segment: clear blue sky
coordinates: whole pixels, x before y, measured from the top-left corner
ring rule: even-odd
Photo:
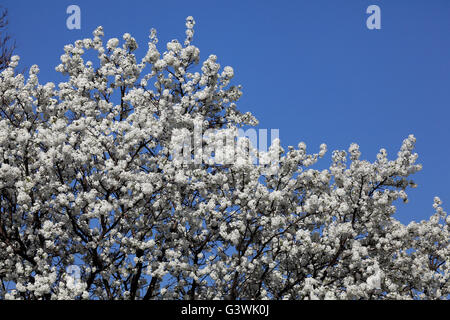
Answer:
[[[383,147],[387,149],[391,159],[395,157],[403,139],[412,133],[416,136],[419,162],[423,164],[423,171],[414,176],[419,188],[409,191],[410,201],[407,205],[399,203],[397,216],[403,223],[427,218],[432,212],[433,196],[440,196],[446,209],[450,210],[449,182],[450,134],[450,0],[369,0],[304,0],[250,1],[244,0],[210,1],[104,1],[42,1],[6,0],[1,3],[10,11],[10,32],[17,42],[23,66],[40,65],[40,82],[58,82],[62,79],[54,70],[66,44],[91,35],[97,25],[104,27],[106,37],[120,37],[127,31],[139,42],[138,59],[142,57],[148,41],[148,31],[153,27],[158,30],[162,52],[166,42],[174,38],[184,39],[184,20],[191,14],[196,20],[194,44],[200,48],[202,61],[211,53],[217,55],[222,66],[231,65],[235,70],[235,82],[243,85],[244,94],[239,106],[241,111],[251,111],[260,121],[260,128],[278,128],[283,146],[296,145],[300,141],[306,142],[310,152],[317,152],[321,142],[327,143],[330,150],[347,149],[351,142],[359,143],[364,159],[373,160],[379,149]],[[81,30],[67,30],[66,25],[66,9],[71,3],[81,7]],[[381,30],[368,30],[366,26],[366,8],[374,3],[381,8]],[[320,167],[329,166],[330,153],[321,161]]]

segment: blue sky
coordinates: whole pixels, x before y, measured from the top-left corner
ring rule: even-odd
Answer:
[[[326,143],[329,150],[346,149],[354,141],[361,146],[362,158],[373,161],[379,148],[386,148],[391,159],[395,158],[403,139],[412,133],[416,136],[419,162],[423,164],[423,170],[414,176],[419,188],[409,190],[410,202],[406,205],[399,202],[397,216],[403,223],[428,218],[432,211],[433,196],[440,196],[444,203],[444,209],[450,210],[449,180],[450,130],[448,125],[450,117],[450,0],[406,0],[384,1],[349,0],[207,1],[104,1],[42,1],[6,0],[3,5],[10,13],[10,34],[16,39],[22,66],[40,65],[40,82],[63,80],[54,70],[65,45],[91,35],[96,26],[103,25],[106,38],[121,37],[126,31],[136,38],[140,47],[137,53],[139,61],[146,49],[150,27],[157,28],[160,41],[160,50],[164,51],[165,43],[175,38],[184,40],[185,18],[191,14],[196,20],[194,44],[200,48],[202,61],[210,54],[216,54],[222,66],[231,65],[235,71],[235,84],[242,84],[244,93],[239,105],[240,110],[252,112],[260,122],[259,128],[279,129],[282,146],[296,145],[301,141],[307,143],[309,152],[317,152],[321,143]],[[66,7],[76,3],[81,9],[81,30],[69,30],[66,26]],[[366,8],[374,3],[381,8],[381,30],[369,30],[366,26]],[[330,163],[330,151],[318,167],[327,167]]]

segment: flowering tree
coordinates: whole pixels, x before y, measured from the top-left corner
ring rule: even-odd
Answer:
[[[241,95],[240,87],[230,85],[234,69],[225,66],[222,71],[213,54],[199,67],[199,49],[192,45],[194,20],[189,16],[184,44],[172,40],[163,54],[158,51],[156,32],[152,29],[147,53],[138,64],[134,52],[139,47],[131,34],[124,34],[122,46],[116,37],[103,43],[103,30],[99,26],[91,37],[66,46],[57,70],[68,77],[67,82],[38,84],[38,66],[31,66],[28,79],[15,71],[19,58],[13,55],[9,67],[0,73],[0,260],[1,298],[18,299],[411,299],[419,298],[446,299],[450,293],[449,274],[449,220],[437,197],[434,202],[435,212],[428,221],[403,225],[393,217],[396,199],[407,201],[406,188],[415,184],[409,177],[421,168],[413,151],[415,139],[412,135],[405,139],[395,160],[389,160],[383,148],[373,163],[361,159],[357,144],[352,144],[348,151],[333,151],[330,169],[321,171],[310,168],[327,150],[322,144],[318,154],[308,154],[304,142],[285,151],[277,142],[266,152],[255,151],[246,138],[243,143],[210,150],[206,148],[225,138],[236,141],[236,128],[257,123],[251,114],[238,112],[235,103]],[[188,149],[180,159],[173,151],[192,138],[194,150]],[[98,64],[82,59],[87,49],[97,52]],[[195,139],[193,132],[200,121],[204,133]],[[245,155],[251,153],[261,157],[258,164]],[[220,154],[230,162],[214,159]]]

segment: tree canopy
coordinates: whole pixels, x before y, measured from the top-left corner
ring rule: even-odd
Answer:
[[[439,198],[434,199],[434,213],[429,220],[404,225],[394,218],[396,200],[408,201],[406,189],[416,186],[410,176],[421,169],[414,151],[415,138],[412,134],[404,140],[396,157],[389,161],[386,149],[381,149],[373,162],[362,160],[358,145],[332,152],[332,162],[326,171],[312,168],[327,151],[324,143],[318,153],[308,154],[305,143],[284,149],[277,139],[268,150],[257,150],[248,138],[238,137],[238,129],[258,124],[253,114],[240,112],[237,107],[242,88],[232,84],[234,69],[228,66],[221,69],[217,56],[211,55],[200,64],[200,50],[193,45],[194,18],[187,17],[185,43],[174,40],[168,43],[164,52],[159,51],[156,30],[151,30],[146,54],[139,62],[135,54],[138,44],[130,34],[105,41],[102,26],[96,29],[91,37],[65,46],[57,71],[68,77],[66,82],[39,84],[37,65],[30,67],[28,77],[15,71],[19,64],[19,56],[12,56],[8,65],[0,74],[0,280],[0,298],[17,299],[447,299],[449,294],[449,218],[442,208]],[[88,50],[95,52],[96,62],[85,60]],[[194,134],[199,125],[202,134]]]

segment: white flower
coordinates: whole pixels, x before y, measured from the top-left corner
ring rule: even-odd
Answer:
[[[380,289],[381,287],[381,275],[380,271],[377,271],[377,272],[367,278],[367,284],[370,290],[371,289]]]
[[[119,39],[116,38],[112,38],[108,40],[107,45],[107,49],[112,50],[117,47],[119,43]]]
[[[224,77],[231,78],[229,79],[233,78],[234,74],[234,71],[232,67],[228,66],[226,66],[223,71],[222,76]]]

